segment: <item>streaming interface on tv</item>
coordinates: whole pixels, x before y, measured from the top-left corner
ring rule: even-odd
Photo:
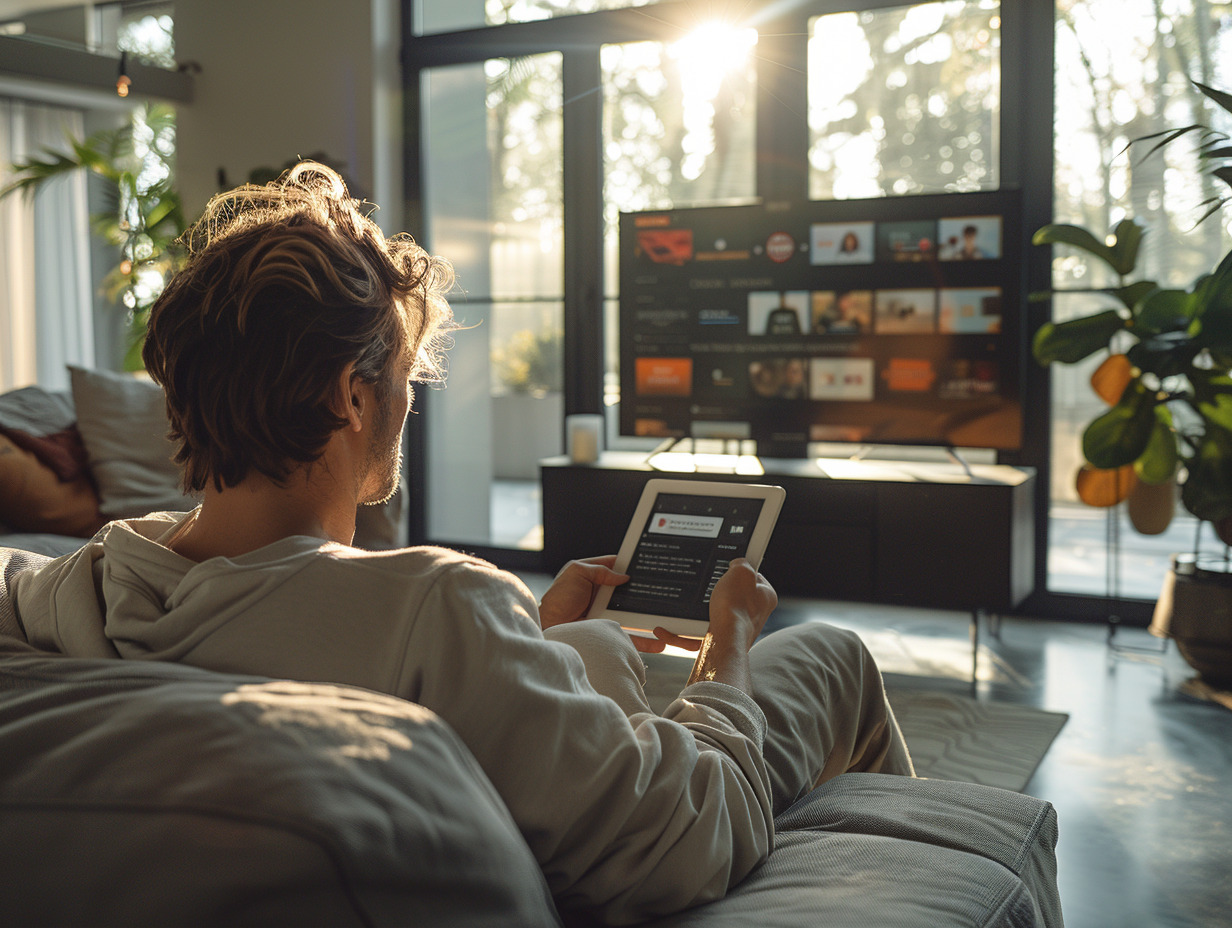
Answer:
[[[631,579],[614,590],[608,608],[624,611],[702,620],[708,620],[708,605],[714,585],[727,569],[732,559],[744,556],[763,504],[761,499],[737,499],[671,494],[658,494],[627,570]]]
[[[757,205],[621,214],[621,433],[636,436],[753,439],[770,447],[820,441],[926,444],[1017,450],[1021,443],[1020,381],[1025,354],[1020,195],[1013,191],[819,202],[778,209]]]

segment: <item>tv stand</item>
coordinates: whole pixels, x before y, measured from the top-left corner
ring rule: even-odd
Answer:
[[[1032,592],[1034,583],[1034,471],[1000,465],[867,461],[843,459],[760,460],[765,473],[742,472],[738,461],[730,470],[704,468],[690,473],[653,468],[644,453],[605,452],[596,464],[578,465],[561,456],[540,461],[544,527],[543,568],[554,572],[573,558],[616,552],[646,480],[658,476],[778,484],[787,491],[786,502],[763,562],[764,569],[780,594],[998,613],[1011,611]]]

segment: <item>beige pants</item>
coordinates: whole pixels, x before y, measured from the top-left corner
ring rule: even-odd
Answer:
[[[816,621],[779,630],[760,639],[749,652],[755,699],[767,716],[768,726],[764,755],[771,778],[776,815],[817,785],[847,771],[876,772],[914,776],[914,771],[904,739],[887,700],[879,668],[857,634]]]
[[[772,633],[759,640],[749,652],[756,699],[769,723],[764,753],[771,780],[776,815],[819,784],[848,770],[915,775],[902,734],[887,701],[880,671],[857,634],[819,622],[809,622]],[[591,683],[597,691],[615,700],[627,715],[652,711],[645,697],[645,666],[626,636],[614,622],[582,621],[549,629],[545,637],[570,644],[581,654]]]

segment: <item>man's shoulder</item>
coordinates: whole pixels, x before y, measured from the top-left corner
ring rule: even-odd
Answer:
[[[339,569],[350,569],[390,575],[396,577],[430,580],[446,575],[461,577],[489,577],[495,581],[517,581],[513,576],[480,558],[450,549],[433,546],[421,546],[375,551],[334,544],[325,550],[328,554],[327,562]]]

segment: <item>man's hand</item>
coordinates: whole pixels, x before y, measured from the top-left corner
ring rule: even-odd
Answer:
[[[736,558],[716,584],[711,594],[709,614],[710,619],[709,632],[704,641],[690,677],[690,683],[700,680],[714,681],[732,686],[753,695],[753,683],[750,672],[748,652],[777,603],[777,595],[767,580],[745,558]]]
[[[769,582],[744,558],[735,558],[731,562],[728,569],[713,587],[709,607],[710,631],[712,635],[743,646],[745,650],[750,648],[778,603],[777,594]]]
[[[558,574],[540,603],[539,609],[541,628],[546,628],[575,621],[584,617],[589,610],[600,586],[615,586],[628,581],[628,575],[616,573],[612,568],[616,558],[614,554],[599,557],[570,561]]]
[[[599,586],[615,586],[628,582],[628,575],[616,573],[612,568],[616,558],[613,554],[569,562],[558,574],[539,606],[540,622],[543,629],[583,619],[588,614]],[[655,628],[653,638],[642,635],[629,635],[637,650],[647,653],[661,653],[668,644],[697,651],[702,639],[688,638],[676,635],[662,628]]]

